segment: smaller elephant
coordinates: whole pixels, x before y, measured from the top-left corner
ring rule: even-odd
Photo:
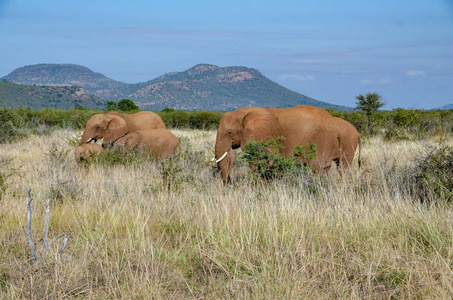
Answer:
[[[91,160],[95,158],[101,153],[104,151],[101,145],[100,144],[92,143],[87,143],[89,144],[84,144],[80,145],[75,149],[74,153],[76,162],[80,163],[87,160]]]
[[[103,139],[103,145],[112,144],[117,140],[132,132],[139,130],[146,130],[162,128],[166,129],[166,126],[160,116],[150,111],[142,111],[134,114],[126,114],[115,112],[110,112],[106,114],[97,114],[92,116],[88,121],[82,136],[82,142],[87,143]]]
[[[138,130],[128,134],[116,141],[113,146],[123,151],[128,152],[135,150],[142,151],[149,154],[155,158],[163,158],[174,154],[179,147],[179,141],[169,130],[160,128],[162,129],[142,130]]]

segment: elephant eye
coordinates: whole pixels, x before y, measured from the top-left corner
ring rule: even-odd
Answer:
[[[228,135],[231,135],[232,133],[232,131],[228,131]]]

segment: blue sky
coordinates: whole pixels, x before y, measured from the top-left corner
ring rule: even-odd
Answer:
[[[241,0],[218,1],[186,0],[147,1],[91,0],[68,1],[62,0],[0,0],[0,77],[5,76],[18,67],[41,63],[70,63],[83,65],[110,78],[129,83],[148,81],[165,73],[184,71],[199,63],[206,63],[222,66],[244,66],[257,69],[270,79],[288,88],[318,100],[355,107],[356,96],[370,92],[379,92],[387,104],[384,108],[389,109],[400,107],[429,109],[453,103],[453,0],[410,1],[406,0],[357,1],[353,0],[334,1],[282,0]]]

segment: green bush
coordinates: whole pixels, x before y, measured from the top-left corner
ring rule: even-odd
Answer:
[[[197,111],[191,112],[166,108],[157,113],[160,115],[167,127],[172,128],[179,128],[202,129],[214,129],[218,126],[222,113],[213,111]]]
[[[286,157],[279,153],[279,150],[283,148],[283,144],[284,136],[262,141],[249,141],[244,145],[242,159],[251,165],[254,170],[254,175],[257,179],[272,180],[287,175],[305,173],[314,167],[307,164],[305,160],[316,159],[316,146],[312,143],[308,145],[301,146],[297,146],[292,156]]]
[[[112,165],[123,165],[125,166],[142,164],[147,163],[149,160],[148,156],[143,154],[136,151],[126,152],[110,147],[106,147],[103,152],[98,155],[95,161],[98,164],[111,166]]]
[[[131,100],[127,99],[121,99],[117,104],[118,111],[119,110],[123,112],[127,112],[138,111],[139,107]]]
[[[421,110],[407,110],[400,108],[396,108],[398,109],[394,109],[393,121],[396,126],[403,127],[414,126],[419,124],[420,122]]]
[[[416,190],[423,202],[434,197],[445,201],[449,201],[453,200],[453,147],[444,145],[435,149],[431,149],[426,155],[426,156],[415,162],[413,170],[414,174]]]
[[[390,111],[375,111],[370,124],[364,112],[347,112],[328,110],[332,115],[342,118],[354,125],[363,136],[375,135],[390,131],[388,138],[393,139],[400,136],[399,132],[403,132],[406,137],[421,137],[438,133],[447,134],[453,134],[453,110],[433,110],[429,111],[417,110],[407,110],[399,108]],[[68,110],[47,108],[40,110],[34,110],[22,107],[17,109],[0,108],[0,132],[10,140],[21,136],[25,131],[21,129],[35,128],[39,126],[81,129],[85,128],[86,122],[95,114],[106,112],[99,110],[72,109]],[[189,111],[175,110],[171,108],[166,108],[158,113],[169,128],[212,129],[216,129],[223,113],[215,111]],[[52,132],[47,129],[42,132]],[[3,138],[2,143],[7,139]],[[137,111],[129,111],[132,113]]]
[[[16,114],[11,110],[9,110],[4,108],[0,110],[0,143],[3,143],[10,142],[22,136],[21,135],[21,134],[13,124],[18,123],[17,120],[18,119]]]

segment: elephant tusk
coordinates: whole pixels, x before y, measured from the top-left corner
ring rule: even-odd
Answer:
[[[94,138],[89,138],[86,142],[86,143],[90,143],[93,139]]]
[[[214,157],[212,160],[213,162],[215,160],[216,163],[222,162],[221,161],[227,156],[228,152],[226,152],[222,155],[223,156],[218,159],[216,161]]]

